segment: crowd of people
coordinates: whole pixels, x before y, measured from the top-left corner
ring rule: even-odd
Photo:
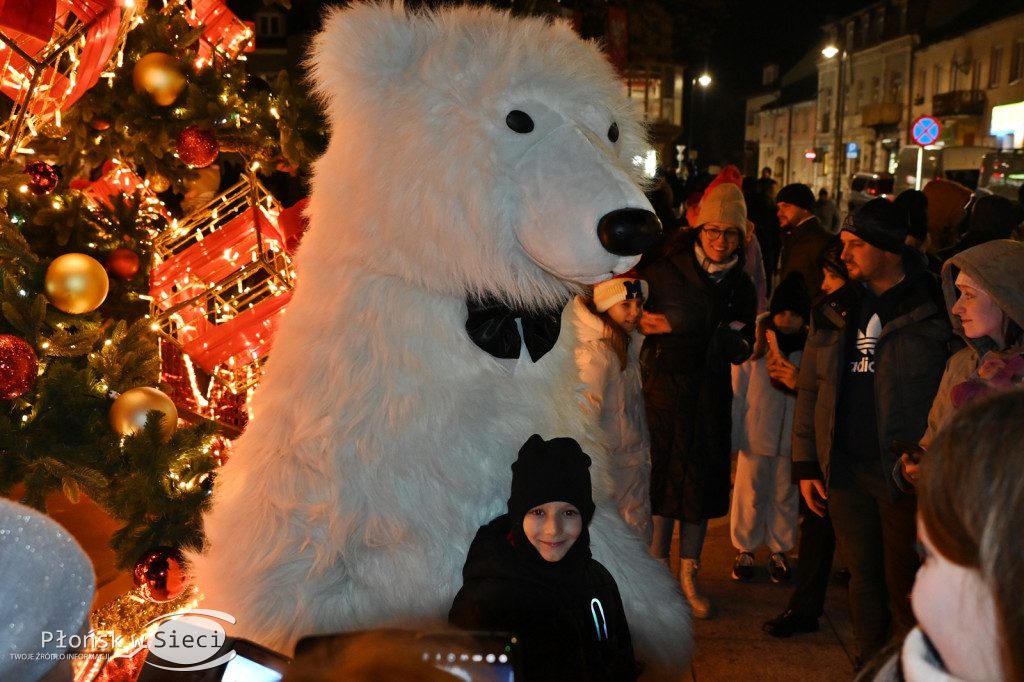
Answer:
[[[787,608],[762,626],[771,637],[788,637],[817,630],[836,552],[848,572],[849,607],[863,680],[1024,680],[1024,609],[1017,589],[1024,583],[1024,542],[1017,528],[1024,519],[1024,465],[1018,433],[1024,414],[1024,245],[1017,232],[1024,220],[1021,204],[1001,197],[964,195],[958,212],[940,187],[872,200],[844,220],[826,194],[797,183],[778,188],[769,173],[753,180],[729,166],[678,203],[661,194],[653,201],[665,223],[665,237],[634,270],[607,280],[571,303],[580,336],[576,356],[587,405],[594,411],[611,462],[612,492],[620,514],[669,571],[673,535],[678,531],[679,584],[695,618],[712,618],[715,607],[698,582],[708,520],[730,515],[730,537],[737,551],[731,578],[742,582],[754,577],[756,550],[768,547],[770,580],[794,584]],[[449,625],[468,630],[516,633],[525,680],[635,681],[641,673],[616,581],[590,554],[588,526],[595,512],[589,456],[573,438],[526,437],[513,471],[507,512],[480,528],[464,561],[463,584],[450,608]],[[44,580],[57,559],[71,567],[59,590],[24,589],[8,601],[14,613],[28,613],[24,599],[59,599],[67,626],[82,631],[93,581],[85,557],[66,533],[45,517],[0,499],[0,534],[16,528],[17,551],[4,553],[5,573]],[[13,658],[0,669],[27,679],[69,671]],[[933,235],[949,235],[955,218],[953,243],[933,243]],[[14,621],[26,637],[36,622]],[[795,569],[787,556],[799,543]]]
[[[1010,557],[1024,558],[1024,544],[1008,536],[1021,499],[986,496],[981,472],[1003,479],[997,459],[1016,455],[1013,415],[1024,406],[1024,307],[1024,243],[1013,239],[1024,218],[1020,204],[995,196],[967,197],[959,214],[940,201],[942,216],[929,213],[929,189],[873,200],[843,219],[826,194],[797,183],[779,187],[766,175],[753,182],[729,166],[669,213],[664,194],[654,200],[668,226],[659,248],[645,254],[639,269],[601,283],[574,303],[584,334],[576,357],[589,400],[598,411],[612,461],[618,509],[669,571],[673,533],[678,532],[679,584],[695,618],[712,618],[715,607],[698,582],[708,520],[730,515],[730,534],[737,551],[732,579],[751,580],[756,550],[767,545],[771,581],[795,583],[786,611],[762,625],[770,636],[787,637],[817,630],[836,552],[848,573],[848,598],[862,679],[1021,680],[1016,631],[1024,612],[1006,590],[1018,573]],[[571,570],[546,543],[585,543],[591,499],[553,485],[524,506],[515,498],[527,451],[544,443],[535,435],[517,462],[509,514],[481,529],[466,565],[466,585],[453,607],[451,622],[468,627],[511,627],[541,640],[527,672],[543,679],[633,679],[637,667],[628,644],[628,625],[619,608],[609,610],[618,636],[608,639],[586,635],[589,613],[573,625],[552,616],[600,591],[579,564],[568,588],[546,593],[542,616],[531,598],[541,592],[490,582],[531,565],[553,587]],[[933,248],[930,225],[948,235],[951,214],[959,222],[956,241]],[[481,584],[490,586],[492,615],[467,619],[467,601],[479,615]],[[991,482],[994,494],[1019,495],[1020,478]],[[492,558],[501,550],[508,558],[480,577],[481,553]],[[584,653],[587,664],[561,668],[565,650]],[[530,540],[539,515],[548,535]],[[572,480],[572,475],[536,470],[536,476]],[[795,570],[786,555],[800,542]]]

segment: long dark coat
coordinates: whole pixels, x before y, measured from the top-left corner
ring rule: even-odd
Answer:
[[[749,357],[754,339],[757,296],[754,284],[739,262],[717,282],[698,264],[692,237],[683,239],[672,249],[644,272],[651,289],[645,309],[666,315],[674,331],[670,334],[648,336],[644,346],[645,383],[644,391],[651,445],[651,502],[653,514],[697,523],[705,519],[721,517],[728,513],[730,496],[731,416],[732,391],[730,362],[737,365]]]

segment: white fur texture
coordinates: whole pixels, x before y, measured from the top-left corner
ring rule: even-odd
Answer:
[[[580,286],[628,269],[637,259],[610,255],[600,246],[595,227],[604,214],[617,208],[650,208],[634,178],[631,160],[642,148],[643,130],[605,57],[565,26],[520,19],[489,9],[451,8],[431,13],[408,13],[401,5],[367,4],[332,11],[316,43],[311,67],[332,128],[329,149],[314,166],[309,228],[296,259],[300,282],[278,332],[267,373],[253,402],[254,417],[216,481],[212,510],[205,519],[208,550],[189,557],[206,607],[227,611],[239,620],[234,633],[287,652],[301,635],[443,619],[458,587],[468,546],[478,527],[504,511],[517,451],[530,434],[575,437],[594,458],[596,514],[591,530],[593,552],[618,580],[639,655],[660,670],[679,673],[688,663],[692,646],[689,613],[672,579],[618,515],[609,497],[608,467],[595,418],[582,401],[573,354],[577,333],[568,314],[556,347],[535,364],[525,357],[513,369],[476,348],[465,333],[466,293],[486,294],[531,307],[566,303]],[[510,110],[527,111],[536,125],[531,133],[514,133],[505,122]],[[619,128],[617,143],[607,137],[612,122]]]

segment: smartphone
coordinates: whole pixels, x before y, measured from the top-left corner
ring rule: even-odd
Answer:
[[[784,358],[779,348],[775,331],[771,329],[767,329],[765,333],[769,349],[774,355],[780,358]]]
[[[510,633],[449,630],[382,629],[307,636],[298,642],[295,655],[296,665],[303,666],[310,662],[342,668],[350,657],[358,656],[366,649],[386,645],[389,651],[410,656],[427,667],[443,670],[462,680],[469,682],[516,682],[521,679],[518,644],[518,639]]]
[[[233,647],[236,655],[232,660],[228,662],[221,677],[219,682],[279,682],[283,677],[288,665],[288,659],[282,655],[248,641],[244,640],[236,640]]]
[[[484,682],[514,682],[520,678],[516,675],[518,655],[518,641],[515,636],[507,633],[479,632],[427,632],[416,637],[422,652],[422,660],[461,679]]]

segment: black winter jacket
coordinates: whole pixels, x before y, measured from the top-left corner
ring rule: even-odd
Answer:
[[[471,545],[463,572],[464,583],[454,601],[449,614],[449,623],[464,629],[515,633],[519,637],[523,676],[528,682],[564,682],[636,681],[637,671],[628,627],[617,585],[608,571],[589,556],[589,535],[585,530],[568,556],[558,563],[546,563],[532,547],[518,549],[514,546],[508,515],[504,515],[481,527]]]
[[[937,281],[925,268],[923,256],[909,250],[904,255],[907,285],[890,320],[882,327],[874,349],[875,378],[874,388],[877,428],[877,456],[894,500],[903,494],[889,475],[899,457],[890,450],[895,439],[917,444],[925,431],[929,409],[936,395],[953,340],[951,326]],[[836,413],[851,342],[848,326],[855,318],[860,283],[851,282],[829,296],[813,311],[810,330],[800,366],[797,404],[794,418],[792,475],[794,480],[820,479],[828,485],[835,446]]]

